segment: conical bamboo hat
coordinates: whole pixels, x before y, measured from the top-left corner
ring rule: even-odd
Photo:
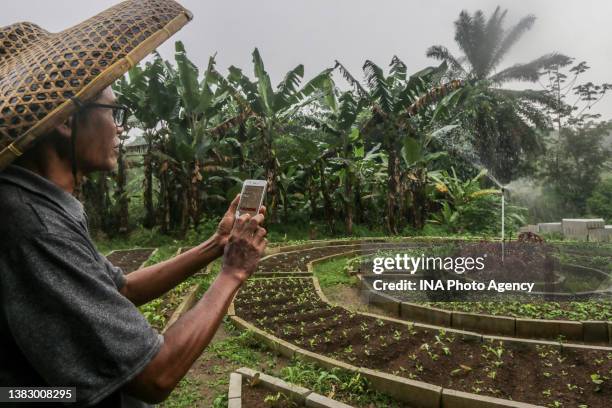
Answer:
[[[77,25],[57,33],[51,33],[33,23],[23,22],[0,28],[0,171],[29,148],[36,139],[67,119],[75,110],[75,105],[71,98],[75,97],[82,101],[90,99],[111,84],[191,20],[192,14],[176,2],[169,0],[127,0]]]

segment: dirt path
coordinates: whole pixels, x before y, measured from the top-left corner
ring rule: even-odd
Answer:
[[[265,370],[273,375],[279,373],[289,362],[286,358],[269,353],[251,349],[247,350],[234,350],[230,347],[223,347],[239,334],[230,333],[222,324],[209,346],[193,365],[181,383],[166,402],[160,405],[160,408],[177,408],[181,407],[190,408],[211,408],[216,397],[227,393],[230,373],[243,366],[258,370]],[[242,364],[238,361],[247,357],[253,359],[256,363]],[[220,348],[217,352],[213,351],[216,347]],[[243,355],[248,352],[248,356]]]
[[[354,286],[338,284],[340,285],[336,285],[322,288],[322,290],[330,302],[336,304],[340,305],[351,311],[373,313],[396,318],[398,317],[382,309],[375,306],[364,303],[360,298],[360,290]]]

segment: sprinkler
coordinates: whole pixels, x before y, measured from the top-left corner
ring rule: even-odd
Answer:
[[[506,189],[502,185],[501,190],[501,256],[502,264],[504,263],[505,247],[505,193]]]

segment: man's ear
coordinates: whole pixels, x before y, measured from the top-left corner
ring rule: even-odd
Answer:
[[[72,116],[63,123],[59,125],[55,128],[58,134],[59,134],[63,137],[70,138],[72,134]]]

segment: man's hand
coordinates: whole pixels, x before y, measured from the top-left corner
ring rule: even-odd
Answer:
[[[220,245],[224,248],[228,241],[232,231],[234,225],[235,217],[238,205],[240,198],[240,194],[237,194],[224,215],[219,224],[216,232]],[[260,209],[259,213],[265,216],[266,211],[266,207],[262,205]]]
[[[236,221],[224,251],[223,259],[222,274],[226,274],[237,280],[240,284],[247,280],[255,270],[260,258],[264,251],[267,244],[266,235],[267,231],[260,226],[265,216],[261,213],[252,218],[249,214],[242,214]]]

